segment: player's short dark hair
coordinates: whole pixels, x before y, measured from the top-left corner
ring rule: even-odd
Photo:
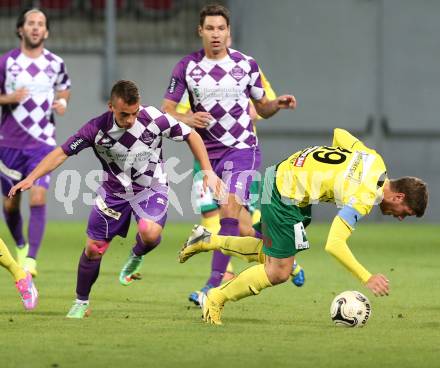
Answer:
[[[230,14],[229,10],[225,7],[219,4],[208,4],[202,8],[200,12],[200,16],[199,25],[202,27],[207,16],[220,16],[224,17],[228,26],[229,26],[230,22]]]
[[[47,14],[44,10],[37,8],[28,8],[24,10],[23,10],[18,17],[16,23],[16,33],[17,37],[21,39],[21,35],[20,34],[19,29],[23,27],[25,22],[26,22],[26,18],[29,13],[38,12],[42,13],[45,17],[46,21],[46,29],[49,31],[50,28],[48,15]]]
[[[422,180],[418,178],[414,177],[402,177],[402,178],[390,180],[390,187],[393,192],[405,194],[405,202],[415,213],[417,217],[422,217],[426,209],[428,202],[428,193],[427,184]]]
[[[140,97],[139,90],[137,86],[134,82],[127,80],[119,80],[114,84],[112,88],[110,98],[112,102],[116,98],[121,98],[126,104],[131,105],[135,104],[140,101]]]

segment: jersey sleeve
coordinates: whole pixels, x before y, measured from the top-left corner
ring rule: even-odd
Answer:
[[[377,204],[378,195],[374,192],[370,190],[362,189],[357,192],[351,199],[350,203],[350,207],[360,215],[360,217],[364,217],[370,213],[374,205]]]
[[[356,224],[363,216],[360,212],[353,207],[351,206],[345,205],[339,210],[338,215],[340,217],[344,220],[344,222],[348,224],[351,228],[354,228]]]
[[[60,70],[57,77],[55,85],[55,90],[58,91],[63,91],[71,88],[71,82],[68,74],[66,69],[64,61],[63,60],[60,64]]]
[[[349,225],[346,224],[340,216],[336,216],[331,226],[325,248],[326,251],[332,255],[363,283],[367,282],[371,276],[371,273],[356,259],[346,243],[347,239],[350,237],[352,230]]]
[[[150,106],[146,109],[147,114],[153,119],[149,125],[148,123],[148,128],[153,134],[160,135],[166,138],[176,141],[183,141],[187,139],[192,129],[184,123],[177,120],[170,115],[163,113],[154,107]]]
[[[258,100],[262,99],[265,95],[265,91],[262,84],[262,80],[259,67],[255,60],[251,59],[250,58],[249,63],[251,68],[249,74],[250,72],[250,79],[248,87],[250,97],[254,99],[254,100]]]
[[[332,145],[334,147],[340,147],[346,149],[351,150],[355,147],[354,146],[359,144],[363,145],[363,143],[358,139],[345,130],[344,129],[336,128],[335,130],[334,128],[334,133]]]
[[[172,72],[172,73],[169,85],[164,97],[166,99],[171,100],[176,102],[180,102],[187,88],[185,73],[187,62],[183,58],[175,67]]]
[[[61,146],[62,149],[67,156],[71,156],[80,152],[84,149],[90,147],[94,145],[94,140],[99,129],[96,120],[91,120],[82,127],[72,136],[65,141]]]

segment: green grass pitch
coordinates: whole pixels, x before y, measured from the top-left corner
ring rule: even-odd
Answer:
[[[307,229],[312,248],[297,257],[306,270],[306,285],[299,289],[289,283],[263,291],[259,296],[226,305],[223,317],[224,325],[219,327],[206,325],[200,320],[201,311],[187,303],[187,294],[203,285],[208,273],[211,258],[206,254],[198,255],[183,265],[176,263],[177,251],[191,229],[191,224],[167,224],[161,246],[145,258],[142,280],[129,287],[119,286],[118,274],[134,239],[133,229],[127,239],[116,238],[102,261],[100,276],[92,291],[91,300],[92,316],[83,320],[66,320],[65,316],[74,298],[77,264],[85,239],[85,223],[52,223],[48,226],[38,265],[40,274],[36,281],[40,292],[40,303],[37,310],[27,313],[23,310],[10,275],[0,269],[0,364],[1,368],[14,367],[229,367],[440,367],[440,286],[439,278],[440,242],[438,225],[392,224],[361,224],[350,239],[351,248],[359,260],[371,271],[383,273],[391,280],[391,295],[377,299],[322,249],[329,225],[313,224]],[[361,329],[336,328],[329,319],[329,303],[338,292],[351,289],[358,290],[366,294],[372,302],[372,315],[366,327]],[[2,224],[1,235],[8,244],[13,243],[6,229]],[[233,262],[237,271],[248,266],[237,259]]]

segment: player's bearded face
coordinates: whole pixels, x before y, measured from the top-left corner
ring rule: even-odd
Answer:
[[[26,48],[37,48],[41,46],[48,35],[48,31],[46,25],[46,19],[43,13],[37,12],[32,12],[26,16],[26,19],[24,24],[20,31],[21,36]]]
[[[227,45],[230,34],[230,29],[227,23],[225,18],[221,16],[206,16],[203,26],[199,26],[199,34],[202,39],[203,45],[205,50],[209,53],[216,55],[221,54],[226,52]]]

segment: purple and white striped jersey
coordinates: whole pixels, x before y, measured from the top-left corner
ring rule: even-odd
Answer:
[[[78,153],[85,148],[92,147],[96,156],[100,160],[107,177],[103,184],[104,190],[109,193],[141,192],[144,188],[159,185],[167,185],[167,180],[162,158],[162,138],[166,137],[175,141],[185,141],[191,132],[191,128],[170,116],[161,112],[153,106],[141,106],[139,114],[133,126],[128,129],[120,128],[115,122],[112,112],[107,112],[89,121],[74,135],[67,140],[61,147],[68,156]]]
[[[29,90],[29,96],[16,105],[3,105],[0,129],[0,146],[16,148],[34,148],[44,144],[55,147],[55,123],[51,107],[54,101],[56,91],[61,91],[70,88],[71,83],[64,64],[61,58],[45,49],[38,58],[29,58],[18,48],[10,51],[0,57],[0,94],[9,94],[20,88],[25,88]]]
[[[215,118],[206,129],[197,129],[203,140],[207,149],[210,159],[220,158],[226,150],[251,148],[258,144],[249,113],[249,97],[259,101],[265,94],[258,65],[255,60],[233,49],[228,49],[228,55],[219,61],[206,58],[204,50],[193,53],[185,57],[175,66],[165,98],[176,102],[180,101],[186,90],[188,91],[192,112],[207,111]]]

